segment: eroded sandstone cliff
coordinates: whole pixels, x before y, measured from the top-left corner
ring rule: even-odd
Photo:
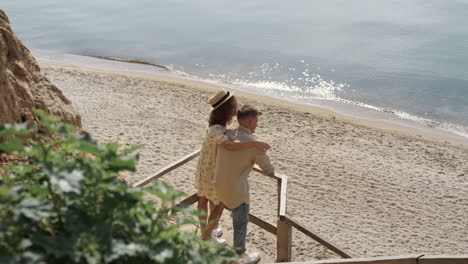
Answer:
[[[71,103],[56,86],[49,81],[41,72],[39,65],[29,51],[18,38],[12,30],[8,18],[4,12],[0,8],[0,123],[11,123],[28,121],[34,123],[36,122],[31,109],[41,109],[49,113],[63,117],[65,122],[81,127],[81,119],[80,115],[73,107]]]

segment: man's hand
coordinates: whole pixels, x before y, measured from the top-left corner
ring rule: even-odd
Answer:
[[[270,145],[264,142],[259,141],[255,141],[254,144],[257,149],[263,152],[265,152],[271,148]]]

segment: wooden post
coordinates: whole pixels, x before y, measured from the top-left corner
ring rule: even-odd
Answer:
[[[277,181],[277,210],[278,218],[280,213],[280,208],[281,192],[281,178],[278,178]]]
[[[290,262],[292,259],[292,254],[291,250],[292,242],[292,226],[285,222],[286,211],[287,193],[287,176],[281,176],[278,180],[278,209],[277,232],[277,262]]]
[[[287,212],[287,189],[288,177],[286,176],[282,176],[281,182],[280,195],[279,202],[280,200],[279,215],[280,218],[285,216]]]
[[[292,258],[291,246],[292,242],[292,227],[281,219],[280,217],[277,222],[277,256],[276,261],[279,262],[290,262]]]

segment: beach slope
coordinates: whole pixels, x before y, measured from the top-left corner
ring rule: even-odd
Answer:
[[[256,137],[271,144],[272,148],[269,153],[278,172],[289,176],[288,213],[312,229],[316,230],[348,252],[359,257],[420,253],[435,254],[468,254],[468,151],[465,142],[456,142],[382,124],[344,117],[324,110],[246,93],[237,92],[239,102],[255,104],[264,114],[260,120]],[[106,71],[60,64],[42,60],[40,65],[47,77],[60,88],[82,115],[83,129],[91,133],[100,141],[109,142],[115,141],[125,145],[143,144],[137,173],[125,175],[127,182],[133,183],[150,175],[162,167],[199,148],[206,128],[209,109],[208,98],[220,87],[206,83],[141,73]],[[251,212],[273,224],[276,220],[276,183],[254,172],[251,176]],[[297,261],[338,257],[314,241],[293,231],[293,259]],[[165,181],[190,194],[194,192],[193,178],[196,161],[192,162],[163,177]],[[275,237],[253,225],[249,225],[248,242],[274,258],[276,242]],[[231,225],[229,214],[225,213],[222,220],[223,226],[228,233]]]

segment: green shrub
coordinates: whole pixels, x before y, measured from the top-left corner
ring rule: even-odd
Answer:
[[[156,201],[142,200],[143,191],[130,188],[117,177],[120,171],[135,171],[135,165],[138,155],[134,154],[138,147],[121,150],[118,144],[99,145],[87,134],[78,136],[73,127],[61,123],[59,118],[49,116],[39,110],[35,113],[40,119],[40,126],[46,133],[26,139],[30,133],[25,124],[0,126],[0,152],[27,157],[29,164],[17,164],[4,168],[5,172],[0,177],[0,263],[206,263],[230,263],[236,255],[227,247],[216,247],[202,240],[194,233],[184,232],[178,227],[185,224],[196,224],[198,212],[190,207],[175,207],[175,200],[184,195],[163,183],[159,182],[144,191],[157,197]]]

